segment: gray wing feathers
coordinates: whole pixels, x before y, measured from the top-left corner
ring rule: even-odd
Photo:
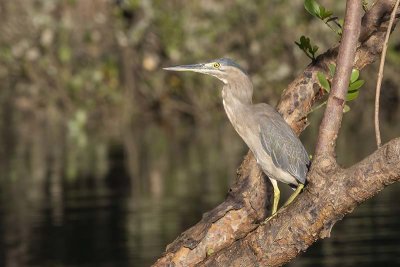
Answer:
[[[306,175],[308,170],[308,166],[310,162],[308,154],[298,137],[294,133],[290,127],[279,114],[275,110],[275,114],[272,116],[263,115],[259,125],[260,129],[260,137],[262,145],[265,150],[271,157],[274,164],[294,176],[300,183],[304,184],[306,180]]]

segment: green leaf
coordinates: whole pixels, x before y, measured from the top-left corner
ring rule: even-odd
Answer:
[[[319,6],[320,11],[319,13],[319,17],[323,20],[324,20],[330,17],[333,13],[332,11],[325,9],[325,7],[321,6]]]
[[[315,55],[319,47],[315,45],[312,45],[311,42],[310,38],[306,37],[307,36],[302,35],[299,40],[294,42],[310,59],[314,61],[315,59]]]
[[[348,93],[353,93],[360,90],[356,89],[354,90],[351,90],[349,89],[347,93],[350,94]]]
[[[318,13],[320,18],[323,19],[323,15],[325,14],[325,7],[321,6],[319,6],[319,13]]]
[[[329,70],[330,76],[332,79],[336,71],[336,65],[331,63],[330,65],[329,63]]]
[[[351,84],[355,82],[356,82],[359,77],[359,70],[355,69],[353,69],[351,74],[350,83]]]
[[[303,39],[305,39],[304,42],[304,47],[308,49],[309,50],[311,50],[310,38],[306,37]]]
[[[323,19],[325,19],[331,17],[333,14],[333,12],[329,10],[326,10],[324,14]]]
[[[357,90],[350,92],[346,95],[346,101],[351,101],[355,99],[359,96],[359,91]]]
[[[323,73],[319,72],[318,71],[317,76],[318,80],[320,84],[322,87],[323,88],[329,93],[330,91],[330,86],[329,82]]]
[[[304,6],[307,11],[312,15],[319,18],[320,10],[319,4],[314,0],[305,0],[304,2]]]
[[[306,45],[306,41],[307,39],[303,34],[300,38],[300,43],[303,47]]]
[[[345,105],[343,109],[343,113],[348,113],[346,112],[350,111],[350,107],[347,105]]]
[[[344,19],[338,19],[338,24],[339,24],[342,29],[344,24]]]
[[[351,83],[348,90],[350,91],[352,90],[356,90],[360,88],[365,82],[364,80],[358,80],[353,83]]]

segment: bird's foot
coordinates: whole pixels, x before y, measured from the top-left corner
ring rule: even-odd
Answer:
[[[262,223],[261,221],[261,225],[265,225],[266,224],[273,218],[277,215],[277,212],[274,213],[270,216],[266,218]]]
[[[295,191],[284,204],[282,207],[283,208],[287,207],[290,204],[294,201],[301,192],[303,190],[304,186],[304,184],[299,184]]]
[[[291,204],[296,197],[297,197],[304,187],[303,183],[302,185],[301,183],[297,188],[296,190],[290,197],[287,201],[279,210],[279,211],[286,208],[289,204]],[[274,203],[272,211],[272,215],[266,218],[261,224],[261,225],[265,225],[267,223],[273,218],[277,215],[278,211],[277,206],[277,200],[274,200]]]

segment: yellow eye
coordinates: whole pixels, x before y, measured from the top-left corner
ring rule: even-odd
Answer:
[[[219,64],[221,63],[215,62],[213,65],[213,66],[215,69],[219,69],[221,65]]]

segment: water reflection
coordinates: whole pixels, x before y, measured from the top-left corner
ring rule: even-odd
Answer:
[[[211,208],[222,199],[245,149],[230,128],[223,124],[210,130],[207,125],[195,131],[188,128],[183,134],[174,129],[166,130],[156,124],[143,128],[133,125],[107,144],[104,137],[91,133],[84,143],[70,135],[68,131],[56,124],[48,124],[47,114],[24,121],[23,127],[9,128],[10,142],[15,144],[1,154],[1,191],[0,206],[1,218],[0,229],[2,234],[0,266],[148,266],[172,239],[184,229],[198,221],[204,211]],[[224,164],[214,164],[222,159]]]
[[[112,138],[89,132],[84,144],[75,138],[56,120],[49,124],[47,113],[27,121],[17,128],[1,129],[3,136],[7,134],[9,143],[1,152],[0,245],[0,266],[149,266],[171,241],[181,232],[199,220],[203,212],[212,208],[224,198],[231,179],[246,149],[233,130],[223,118],[220,123],[211,125],[205,124],[195,128],[165,127],[159,124],[146,124],[146,128],[130,125]],[[353,266],[357,264],[364,266],[400,265],[400,248],[397,244],[400,239],[400,208],[397,203],[400,186],[394,185],[366,203],[334,227],[331,238],[319,242],[288,266]]]

